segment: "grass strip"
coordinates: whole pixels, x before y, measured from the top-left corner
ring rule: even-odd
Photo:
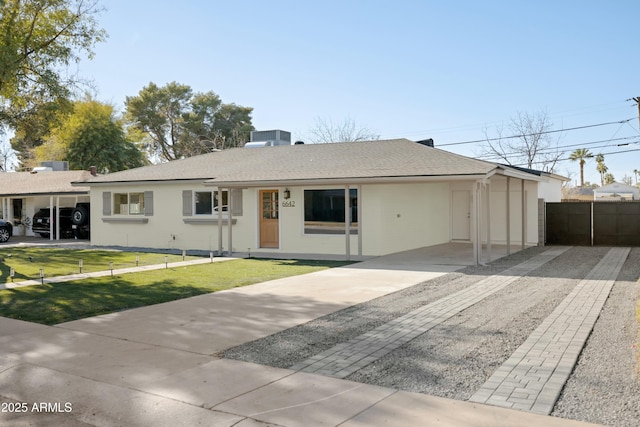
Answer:
[[[93,278],[70,282],[39,285],[4,290],[0,290],[0,316],[18,319],[48,325],[175,300],[280,278],[303,274],[348,264],[348,262],[328,261],[273,260],[243,259],[237,260],[122,275],[111,277]]]
[[[82,260],[83,264],[82,273],[108,270],[111,262],[114,269],[135,267],[137,261],[139,266],[165,263],[165,256],[168,262],[182,261],[182,255],[176,255],[159,253],[133,252],[110,250],[89,250],[53,248],[0,248],[0,283],[11,282],[10,273],[12,267],[15,273],[14,282],[33,279],[39,280],[41,267],[44,271],[45,277],[52,277],[80,273],[79,261]],[[186,256],[186,260],[198,258],[193,256]]]

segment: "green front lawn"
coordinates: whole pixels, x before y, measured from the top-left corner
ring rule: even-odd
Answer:
[[[303,274],[348,264],[348,262],[242,259],[215,263],[129,274],[111,277],[94,278],[71,282],[30,286],[12,289],[0,290],[0,316],[9,317],[49,325],[137,307],[141,307],[279,278]]]
[[[140,253],[105,250],[86,250],[47,248],[0,248],[0,283],[11,282],[9,269],[14,268],[15,272],[14,281],[20,281],[40,278],[40,267],[44,270],[45,277],[50,277],[63,275],[76,274],[80,272],[79,261],[83,261],[82,273],[109,270],[109,263],[113,262],[113,268],[116,269],[136,266],[136,256],[139,256],[139,265],[163,264],[166,256],[169,262],[182,261],[182,255],[167,255],[159,253]],[[188,257],[185,259],[194,259],[197,257]]]

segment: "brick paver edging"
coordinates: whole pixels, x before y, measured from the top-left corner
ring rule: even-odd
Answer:
[[[571,373],[617,277],[630,251],[630,248],[612,248],[603,258],[513,354],[481,387],[470,399],[471,401],[533,412],[547,415],[551,413],[564,385]]]
[[[339,378],[344,378],[387,354],[492,294],[507,286],[528,273],[536,269],[568,250],[570,247],[555,247],[498,274],[490,276],[469,287],[419,308],[380,326],[370,331],[309,358],[291,367],[290,369]]]

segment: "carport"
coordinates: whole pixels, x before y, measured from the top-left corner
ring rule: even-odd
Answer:
[[[14,226],[14,235],[33,236],[31,220],[36,212],[40,209],[49,207],[50,211],[49,218],[56,218],[51,225],[49,240],[60,240],[60,231],[59,208],[66,206],[74,207],[77,202],[89,202],[89,187],[72,186],[71,182],[84,181],[93,175],[88,171],[35,171],[33,172],[14,172],[0,173],[0,217],[11,222]],[[53,224],[57,225],[53,230]]]

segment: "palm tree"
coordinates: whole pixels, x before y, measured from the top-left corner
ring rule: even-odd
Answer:
[[[604,186],[605,184],[605,175],[608,171],[608,167],[605,165],[604,160],[604,155],[600,154],[597,154],[595,158],[597,165],[596,170],[600,173],[601,179],[601,185]]]
[[[636,182],[636,186],[638,183],[638,174],[640,174],[640,171],[636,169],[634,169],[633,174],[634,172]]]
[[[580,187],[584,186],[584,165],[586,161],[585,158],[592,158],[593,154],[588,151],[590,150],[583,148],[577,149],[570,155],[569,159],[573,161],[579,161],[580,169]]]

